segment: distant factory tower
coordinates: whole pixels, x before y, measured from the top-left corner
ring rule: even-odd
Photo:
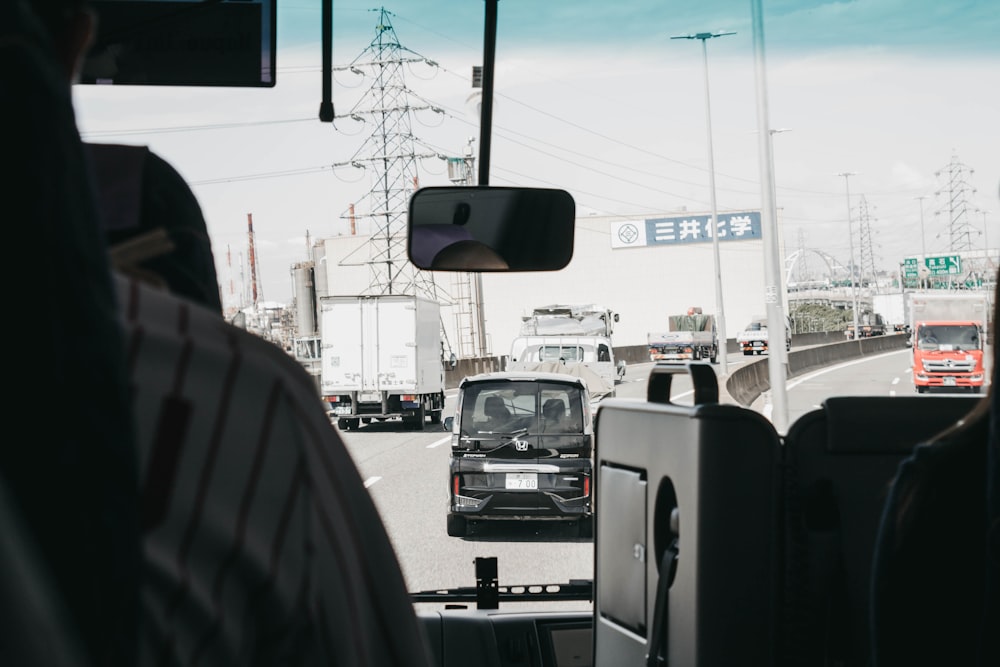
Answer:
[[[255,236],[253,228],[252,213],[247,213],[248,223],[248,258],[250,274],[250,285],[251,303],[255,308],[258,303],[258,284],[256,263],[255,240]]]

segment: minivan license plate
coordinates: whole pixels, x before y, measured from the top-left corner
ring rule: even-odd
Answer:
[[[534,490],[538,488],[537,477],[537,473],[507,473],[505,481],[506,489],[517,490]]]

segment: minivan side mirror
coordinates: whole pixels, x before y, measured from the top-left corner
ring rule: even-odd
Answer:
[[[564,268],[572,258],[575,226],[575,202],[568,192],[555,189],[473,186],[437,186],[418,189],[409,201],[407,250],[410,261],[421,270],[483,272],[524,271],[554,271]]]
[[[454,416],[450,416],[443,419],[442,426],[444,431],[451,431],[453,427],[454,421]]]

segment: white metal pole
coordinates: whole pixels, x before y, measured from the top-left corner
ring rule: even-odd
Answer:
[[[720,347],[719,356],[721,365],[720,369],[723,376],[728,376],[727,342],[727,331],[725,323],[722,286],[720,253],[719,246],[718,223],[712,135],[709,79],[708,74],[707,47],[707,38],[702,37],[705,88],[708,159],[710,186],[711,226],[715,279],[715,290],[718,331],[720,339]]]
[[[707,32],[694,34],[674,36],[670,39],[698,39],[702,41],[703,53],[706,111],[706,122],[708,142],[708,164],[710,184],[711,224],[710,232],[712,236],[715,282],[717,331],[720,342],[719,354],[721,375],[728,376],[727,341],[727,331],[725,321],[721,275],[721,264],[719,247],[718,226],[713,148],[712,141],[711,111],[706,40],[712,38],[735,34],[735,32]]]
[[[764,43],[763,18],[760,0],[751,0],[758,131],[759,167],[761,174],[762,222],[763,249],[765,268],[765,302],[768,325],[768,369],[770,389],[771,411],[770,419],[779,433],[786,432],[788,425],[788,412],[786,382],[787,373],[786,366],[788,359],[785,347],[786,316],[784,310],[784,287],[782,282],[781,259],[779,246],[775,189],[773,171],[773,144],[769,118]]]
[[[921,246],[921,258],[917,268],[917,274],[918,280],[917,282],[918,288],[924,288],[921,272],[926,269],[926,250],[925,239],[924,216],[923,200],[927,197],[923,196],[920,196],[916,198],[920,203]]]

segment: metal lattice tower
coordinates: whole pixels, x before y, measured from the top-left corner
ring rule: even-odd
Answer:
[[[485,357],[489,355],[482,310],[483,292],[481,275],[459,272],[454,272],[452,282],[452,290],[455,306],[454,311],[460,358]],[[476,181],[474,168],[475,164],[472,145],[475,137],[470,137],[466,146],[464,157],[448,157],[448,166],[449,180],[457,186],[472,186]]]
[[[796,237],[799,246],[789,255],[785,256],[785,267],[786,271],[785,280],[786,285],[791,282],[800,283],[808,282],[814,279],[812,273],[809,263],[805,256],[806,248],[806,234],[804,230],[800,229]],[[793,257],[798,261],[789,262]]]
[[[860,197],[859,210],[859,262],[860,278],[863,285],[867,276],[868,284],[877,289],[874,247],[872,236],[872,207],[868,203],[864,195]]]
[[[348,66],[335,68],[371,77],[372,85],[350,111],[335,118],[350,118],[373,124],[373,129],[367,139],[350,160],[333,166],[351,165],[371,170],[373,185],[364,198],[368,208],[367,212],[355,212],[355,218],[370,218],[372,231],[369,243],[368,263],[370,268],[369,294],[415,294],[438,299],[438,290],[431,273],[420,271],[408,261],[406,249],[407,232],[406,219],[409,197],[418,186],[417,159],[439,157],[436,151],[417,152],[418,142],[412,133],[411,114],[416,111],[435,108],[428,104],[411,104],[411,98],[417,97],[406,87],[403,66],[412,63],[434,63],[400,46],[390,20],[391,13],[381,8],[373,42]]]
[[[939,197],[940,207],[934,214],[944,216],[947,222],[948,252],[960,252],[973,250],[973,235],[978,237],[979,233],[971,220],[974,209],[968,200],[975,191],[969,184],[969,180],[974,171],[959,161],[957,156],[953,155],[949,164],[934,175],[945,182],[935,195]]]

